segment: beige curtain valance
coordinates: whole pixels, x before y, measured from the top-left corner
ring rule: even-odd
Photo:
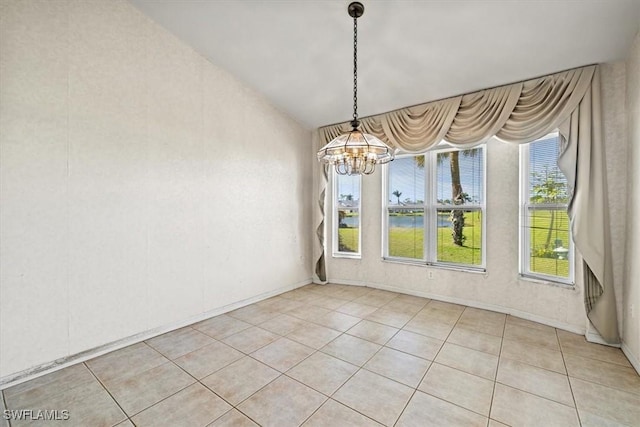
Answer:
[[[408,153],[421,153],[443,140],[462,148],[482,143],[495,136],[503,141],[521,144],[536,140],[559,128],[564,148],[559,165],[568,180],[572,195],[569,210],[574,241],[585,262],[585,301],[588,317],[605,340],[611,343],[619,342],[613,283],[604,151],[601,132],[599,71],[597,66],[587,66],[523,82],[507,85],[411,107],[361,119],[363,131],[374,135],[391,146]],[[322,146],[351,128],[345,123],[319,128],[319,138]],[[324,254],[315,266],[321,280],[326,281]],[[320,242],[324,241],[323,235],[319,235]]]
[[[509,142],[524,143],[533,141],[558,128],[576,108],[591,85],[596,66],[588,66],[524,82],[517,83],[411,107],[361,119],[363,129],[392,146],[408,153],[423,152],[443,140],[455,145],[465,146],[483,143],[494,136]],[[323,145],[350,129],[349,122],[320,128],[320,133]]]

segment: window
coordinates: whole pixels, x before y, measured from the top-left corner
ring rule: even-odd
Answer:
[[[384,257],[388,259],[439,265],[462,266],[473,269],[484,269],[484,199],[485,153],[484,145],[473,149],[462,150],[447,148],[433,150],[419,156],[399,156],[386,168],[385,221]]]
[[[333,226],[334,224],[333,249],[333,256],[356,257],[360,257],[361,236],[360,231],[360,200],[361,176],[357,176],[339,175],[334,173],[334,199]]]
[[[566,178],[557,166],[557,162],[560,151],[560,138],[555,132],[529,144],[521,146],[520,170],[521,188],[521,237],[521,274],[524,276],[569,284],[573,283],[573,248],[567,211],[569,197]]]

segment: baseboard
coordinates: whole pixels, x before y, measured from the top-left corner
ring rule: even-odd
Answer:
[[[639,375],[640,375],[640,360],[632,353],[631,349],[627,346],[625,342],[623,342],[621,348],[623,352],[631,364]]]
[[[266,299],[312,283],[312,278],[290,285],[230,304],[175,322],[168,324],[97,347],[50,362],[44,363],[8,376],[0,378],[0,390],[2,390],[39,377],[59,370],[75,364],[83,362],[105,354],[154,337],[198,322]]]
[[[365,286],[378,289],[391,291],[446,302],[497,312],[511,315],[542,324],[582,335],[587,331],[584,327],[580,327],[540,316],[530,313],[507,307],[461,298],[445,296],[421,291],[402,288],[374,283],[367,283],[359,281],[345,280],[330,280],[331,283],[359,286]]]

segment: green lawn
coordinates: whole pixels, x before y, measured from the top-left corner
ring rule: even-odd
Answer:
[[[530,268],[532,272],[564,277],[569,277],[569,261],[565,259],[559,259],[553,249],[559,246],[569,248],[568,215],[563,211],[555,211],[552,224],[552,212],[548,210],[538,210],[531,213],[530,221],[531,233],[530,237],[531,249]],[[466,237],[463,246],[454,245],[450,227],[439,227],[437,237],[437,258],[439,262],[456,263],[470,265],[481,265],[482,225],[481,212],[466,212],[465,217],[465,226],[462,234]],[[423,259],[424,237],[421,214],[405,214],[416,217],[416,227],[394,227],[389,229],[389,256],[413,259]],[[358,228],[339,228],[341,251],[346,252],[358,252]],[[441,214],[448,218],[448,213]]]
[[[358,246],[359,242],[358,236],[359,228],[339,228],[338,232],[339,238],[339,248],[340,252],[346,252],[357,253],[359,250]]]
[[[560,246],[565,248],[569,248],[569,219],[566,211],[536,210],[531,212],[529,226],[530,224],[530,243],[531,247],[530,270],[533,272],[569,278],[569,261],[566,259],[558,259],[557,254],[552,250]]]
[[[465,226],[463,230],[463,235],[465,238],[463,246],[458,246],[453,244],[452,231],[450,227],[439,227],[437,241],[437,258],[438,262],[457,263],[472,265],[482,265],[482,213],[479,211],[465,213]]]

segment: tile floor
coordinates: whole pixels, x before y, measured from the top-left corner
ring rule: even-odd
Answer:
[[[607,426],[640,426],[640,378],[620,350],[586,342],[584,337],[503,314],[368,288],[333,285],[311,285],[168,333],[5,390],[2,396],[7,409],[68,409],[70,420],[56,422],[65,426],[382,426]],[[11,421],[12,426],[30,425],[25,421]],[[43,421],[32,421],[31,425],[47,425]]]

